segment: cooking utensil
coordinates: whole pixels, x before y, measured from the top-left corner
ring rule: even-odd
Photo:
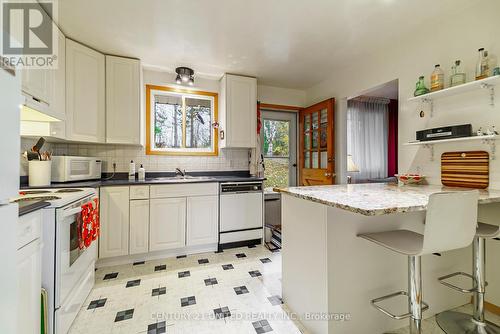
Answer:
[[[442,184],[446,186],[484,189],[489,186],[489,153],[484,151],[463,151],[461,152],[447,152],[442,154],[441,159],[441,176]]]
[[[43,160],[41,158],[40,150],[43,146],[45,142],[45,139],[42,137],[40,137],[36,144],[32,147],[32,151],[37,153],[39,156],[39,160]]]
[[[23,157],[29,161],[34,160],[39,160],[39,156],[38,153],[30,151],[27,151],[23,153]]]

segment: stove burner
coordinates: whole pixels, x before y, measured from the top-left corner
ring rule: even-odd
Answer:
[[[65,189],[61,189],[56,191],[56,193],[70,193],[84,191],[81,189],[67,188]]]
[[[25,197],[14,200],[14,202],[32,201],[34,200],[41,201],[48,201],[57,200],[61,199],[61,197],[53,196],[35,196],[31,197]]]
[[[36,194],[51,193],[51,191],[47,190],[38,190],[22,191],[22,190],[18,193],[21,195],[31,195]]]

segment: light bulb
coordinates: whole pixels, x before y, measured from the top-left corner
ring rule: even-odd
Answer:
[[[176,79],[176,83],[179,84],[183,83],[182,82],[180,75],[177,75]]]

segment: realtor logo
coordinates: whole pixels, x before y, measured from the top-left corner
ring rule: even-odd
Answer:
[[[2,0],[2,27],[3,31],[2,38],[2,56],[8,61],[11,66],[31,68],[56,68],[57,50],[57,29],[53,23],[51,16],[53,13],[53,2],[42,2],[43,7],[35,0]]]

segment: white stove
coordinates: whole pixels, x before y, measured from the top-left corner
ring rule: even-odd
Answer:
[[[19,196],[10,200],[13,202],[19,202],[25,200],[41,200],[51,203],[50,208],[59,208],[92,195],[96,195],[96,190],[92,188],[51,188],[47,189],[23,189],[19,191]]]
[[[43,210],[43,221],[42,240],[43,244],[42,257],[42,286],[47,290],[48,298],[47,302],[48,306],[48,334],[67,334],[78,312],[94,285],[95,262],[97,258],[97,242],[99,227],[99,203],[96,190],[92,188],[55,188],[53,189],[27,189],[19,191],[19,196],[11,201],[17,202],[37,200],[43,200],[51,204]]]

